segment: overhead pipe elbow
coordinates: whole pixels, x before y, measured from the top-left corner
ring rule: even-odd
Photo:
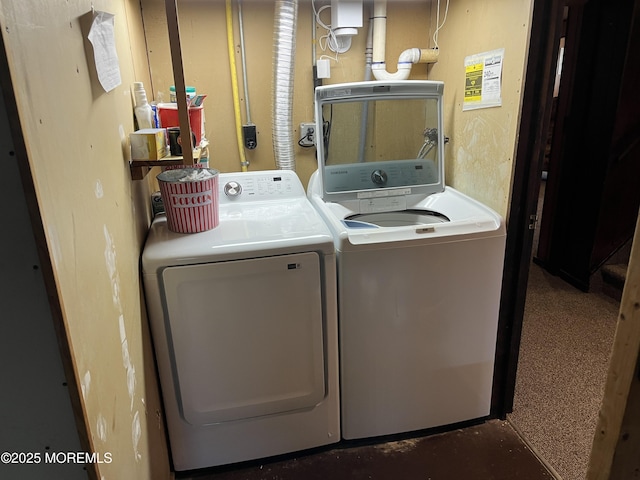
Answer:
[[[397,69],[396,73],[391,73],[386,70],[386,65],[385,61],[372,64],[372,73],[377,80],[406,80],[410,75],[413,64],[420,62],[421,52],[419,48],[411,48],[402,52],[398,60]]]
[[[395,73],[391,73],[386,70],[386,66],[383,62],[382,64],[376,64],[372,65],[371,69],[374,76],[376,80],[388,81],[393,80],[406,80],[409,76],[411,71],[412,65],[410,62],[409,64],[403,63],[398,63],[398,69]]]
[[[413,64],[418,63],[432,63],[437,61],[437,50],[427,49],[411,48],[406,50],[401,53],[398,60],[397,69],[396,73],[391,73],[386,70],[385,54],[386,42],[386,0],[375,0],[372,20],[373,24],[373,52],[372,73],[377,80],[406,80],[410,75]]]

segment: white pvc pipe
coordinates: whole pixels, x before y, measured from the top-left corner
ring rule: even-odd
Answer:
[[[385,57],[386,27],[386,0],[375,0],[373,10],[373,26],[374,30],[373,47],[373,63],[385,63]]]
[[[386,70],[386,63],[372,63],[372,73],[377,80],[406,80],[410,75],[413,64],[420,62],[420,49],[416,48],[412,48],[401,52],[397,65],[397,70],[395,73],[391,73]]]
[[[398,60],[397,69],[396,73],[391,73],[386,70],[385,54],[386,56],[386,34],[387,4],[386,0],[375,0],[373,14],[373,52],[372,73],[377,80],[405,80],[409,77],[413,63],[427,63],[437,61],[437,51],[430,49],[411,48],[402,52]]]

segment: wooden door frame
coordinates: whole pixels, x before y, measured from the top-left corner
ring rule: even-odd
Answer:
[[[547,135],[550,123],[553,91],[565,0],[534,0],[528,60],[524,86],[521,119],[515,157],[511,199],[507,222],[507,235],[501,299],[491,412],[491,416],[503,418],[512,411],[523,319],[532,249],[537,207]]]

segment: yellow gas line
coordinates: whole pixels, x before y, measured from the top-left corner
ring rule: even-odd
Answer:
[[[226,15],[227,37],[229,60],[231,74],[233,98],[237,141],[241,167],[241,171],[246,172],[248,163],[245,155],[242,129],[242,125],[237,76],[235,56],[235,52],[233,32],[233,28],[232,7],[231,0],[226,0]]]

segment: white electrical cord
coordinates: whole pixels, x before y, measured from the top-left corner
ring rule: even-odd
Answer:
[[[331,5],[325,5],[316,10],[315,0],[312,0],[312,7],[316,23],[326,30],[327,33],[318,38],[318,45],[323,52],[326,52],[327,48],[335,53],[334,56],[322,54],[319,58],[328,58],[338,62],[338,58],[339,52],[329,47],[330,43],[333,42],[333,45],[338,45],[338,40],[330,25],[322,21],[320,17],[320,13],[327,9],[331,9]]]
[[[439,48],[438,43],[438,35],[439,31],[444,25],[447,19],[448,12],[450,0],[447,0],[445,9],[444,18],[441,25],[440,22],[440,1],[442,0],[437,0],[436,24],[436,28],[434,32],[433,38],[434,44],[434,48],[437,49]]]

